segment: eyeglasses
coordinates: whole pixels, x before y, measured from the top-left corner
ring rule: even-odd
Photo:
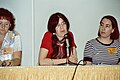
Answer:
[[[9,28],[10,27],[10,23],[8,22],[2,23],[4,22],[0,22],[0,28]]]
[[[63,23],[56,25],[59,27],[67,25],[66,24],[66,22],[61,22]]]

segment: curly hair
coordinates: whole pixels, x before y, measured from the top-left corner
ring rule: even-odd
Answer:
[[[15,24],[15,20],[14,16],[9,10],[2,8],[0,8],[0,19],[5,19],[9,21],[10,21],[11,27],[9,29],[10,31],[14,30]]]

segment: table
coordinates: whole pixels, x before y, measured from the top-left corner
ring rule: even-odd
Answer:
[[[21,66],[19,67],[0,67],[0,80],[71,80],[76,66]],[[120,80],[120,66],[118,65],[114,65],[112,66],[108,65],[96,66],[93,65],[89,66],[78,66],[76,73],[74,77],[74,80]]]

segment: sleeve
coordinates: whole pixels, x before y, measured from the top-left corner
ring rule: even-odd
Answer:
[[[72,40],[72,46],[76,48],[77,48],[76,43],[75,45],[74,37],[72,32],[69,32],[70,36],[71,34]]]
[[[94,53],[94,48],[92,44],[88,41],[85,46],[84,53],[84,59],[82,60],[87,61],[93,62],[92,61],[92,57]]]
[[[52,41],[51,39],[52,35],[52,33],[48,32],[46,32],[43,37],[42,42],[40,48],[42,48],[49,49]]]
[[[118,44],[118,55],[119,59],[118,62],[120,62],[120,41]]]
[[[15,36],[15,40],[14,47],[14,52],[18,51],[22,51],[22,47],[21,36],[19,34]]]

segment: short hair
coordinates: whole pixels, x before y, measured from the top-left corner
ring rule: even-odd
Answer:
[[[59,18],[62,18],[63,20],[63,22],[64,20],[67,26],[67,32],[69,29],[70,25],[68,19],[61,13],[57,12],[57,13],[52,14],[49,19],[48,24],[48,31],[52,33],[55,33],[56,32],[55,29],[59,21]]]
[[[112,16],[111,15],[107,15],[103,17],[100,21],[100,24],[104,18],[109,19],[110,20],[112,24],[112,27],[114,30],[113,34],[112,32],[110,38],[114,40],[118,39],[119,37],[119,32],[117,20]],[[98,36],[100,36],[100,29],[98,32]]]
[[[10,21],[11,27],[8,29],[11,31],[14,29],[15,25],[15,20],[14,16],[9,10],[2,8],[0,8],[0,19],[5,19],[9,21]]]

